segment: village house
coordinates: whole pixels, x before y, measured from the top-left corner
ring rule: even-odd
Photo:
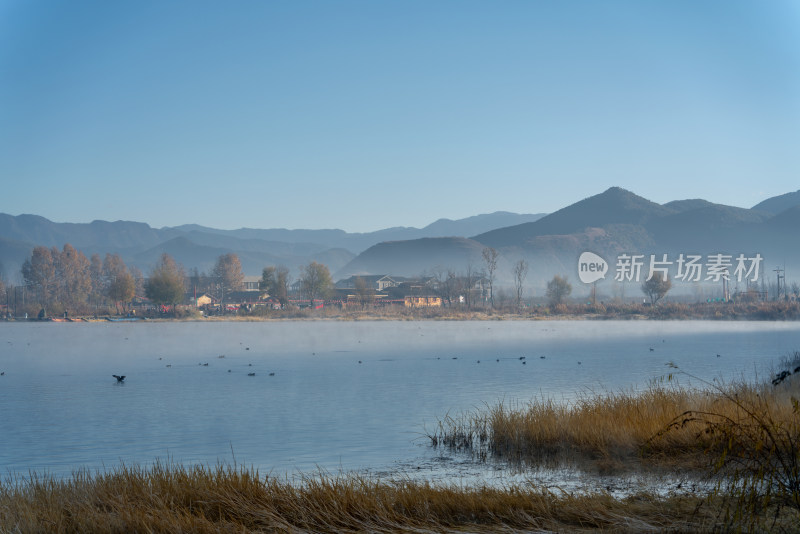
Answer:
[[[360,279],[366,283],[366,287],[378,291],[384,291],[388,288],[397,286],[403,280],[399,277],[391,277],[387,275],[355,275],[348,278],[340,280],[335,284],[336,288],[346,290],[355,289],[357,280]]]
[[[260,285],[261,277],[257,276],[244,276],[242,288],[245,291],[260,291]]]

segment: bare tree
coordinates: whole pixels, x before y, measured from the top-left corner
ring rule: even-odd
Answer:
[[[368,282],[359,276],[355,280],[356,297],[358,297],[358,301],[362,308],[366,307],[368,304],[371,305],[375,302],[375,288],[370,286]]]
[[[114,303],[118,313],[120,304],[124,313],[128,304],[135,295],[135,281],[133,276],[127,272],[123,272],[115,276],[107,288],[107,294]]]
[[[103,274],[106,279],[106,284],[112,279],[122,273],[128,273],[127,268],[121,257],[117,254],[106,254],[103,264]]]
[[[193,267],[189,272],[188,280],[189,284],[188,288],[191,294],[193,299],[196,299],[198,294],[202,295],[203,291],[201,288],[201,276],[197,267]]]
[[[266,293],[270,296],[272,294],[271,290],[274,286],[276,282],[276,266],[267,266],[262,269],[262,276],[259,282],[259,290]]]
[[[516,294],[516,303],[517,309],[521,309],[522,296],[523,290],[523,285],[528,273],[529,264],[525,259],[521,259],[514,264],[513,272]]]
[[[288,294],[290,282],[289,275],[289,270],[284,266],[268,266],[263,269],[262,273],[262,277],[259,283],[259,288],[278,300],[282,308],[285,308],[288,303]]]
[[[434,288],[436,293],[448,307],[452,305],[458,290],[457,278],[453,269],[446,269],[441,266],[436,266],[432,271],[432,279],[429,284]]]
[[[641,289],[650,299],[653,306],[662,298],[665,296],[672,286],[670,279],[660,272],[654,272],[652,276],[642,284]]]
[[[91,286],[90,295],[90,299],[96,307],[103,301],[104,297],[105,280],[104,275],[103,262],[98,253],[96,253],[91,256],[90,263],[90,280]]]
[[[224,300],[226,289],[228,292],[240,290],[244,279],[240,260],[237,255],[233,253],[228,253],[219,256],[212,272],[212,274],[217,280],[219,284],[221,293],[220,302],[224,310]]]
[[[485,247],[482,252],[483,259],[486,267],[486,276],[488,281],[490,306],[494,309],[494,299],[493,284],[495,277],[495,271],[496,271],[499,254],[496,249],[489,247]]]
[[[288,296],[291,283],[292,282],[289,269],[283,265],[279,265],[277,268],[276,275],[275,294],[282,308],[285,308],[288,304]]]
[[[208,275],[204,272],[200,272],[196,267],[190,271],[189,282],[189,289],[195,294],[212,293],[218,285],[214,278]]]
[[[176,263],[174,259],[168,254],[164,253],[156,267],[152,270],[145,286],[146,297],[156,304],[169,305],[174,305],[178,303],[183,299],[185,292],[184,281],[185,283],[185,275],[182,267]]]
[[[124,311],[128,302],[132,299],[135,294],[135,282],[121,257],[117,254],[107,254],[103,263],[103,272],[105,280],[104,287],[104,294],[113,302],[118,313],[120,304],[121,304]]]
[[[51,249],[54,261],[56,278],[55,295],[56,301],[66,308],[82,308],[85,304],[91,289],[90,268],[90,263],[83,253],[77,250],[69,244],[65,244],[60,252],[55,248]]]
[[[452,306],[455,301],[457,301],[460,288],[458,278],[454,270],[448,268],[444,275],[444,281],[442,285],[442,290],[448,303],[448,306]]]
[[[464,295],[466,305],[468,309],[471,309],[473,302],[472,298],[474,287],[476,283],[476,272],[472,263],[468,261],[466,268],[465,275],[462,281],[462,288]]]
[[[550,305],[554,306],[562,303],[572,292],[572,287],[567,278],[556,275],[552,280],[547,283],[546,294]]]
[[[144,275],[141,270],[134,266],[129,267],[129,271],[134,280],[135,288],[134,295],[143,296],[145,292],[144,284],[145,286],[145,279]]]
[[[328,267],[322,264],[312,261],[310,264],[302,268],[302,273],[300,279],[301,291],[308,299],[312,308],[314,307],[314,300],[318,298],[326,299],[332,293],[334,286]]]
[[[23,265],[21,271],[25,284],[32,288],[42,309],[45,310],[51,302],[56,282],[56,270],[52,252],[48,247],[38,246],[32,250],[31,258],[26,260]]]

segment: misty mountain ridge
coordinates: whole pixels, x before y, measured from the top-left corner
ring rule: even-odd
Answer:
[[[185,232],[196,232],[206,234],[214,234],[243,239],[256,239],[275,242],[292,243],[319,244],[324,243],[327,248],[341,248],[349,250],[357,254],[380,242],[408,240],[430,237],[463,237],[507,226],[538,220],[547,214],[521,214],[499,211],[494,213],[478,215],[456,220],[442,218],[422,228],[408,227],[393,227],[365,233],[350,233],[337,229],[322,229],[318,230],[300,229],[265,229],[243,228],[235,230],[220,230],[193,224],[161,229]]]
[[[423,274],[429,274],[436,269],[463,269],[466,265],[471,264],[477,267],[481,260],[483,245],[477,241],[461,237],[435,237],[410,240],[382,242],[371,247],[351,261],[336,274],[337,279],[352,275],[387,274],[412,277]]]
[[[518,214],[506,212],[496,212],[458,220],[440,219],[421,229],[410,227],[396,227],[365,233],[349,233],[338,229],[304,230],[243,228],[236,230],[221,230],[193,224],[157,229],[141,222],[121,221],[110,222],[96,220],[89,223],[57,223],[40,216],[26,214],[15,216],[0,213],[0,267],[7,278],[15,277],[34,246],[61,247],[68,242],[88,256],[94,253],[119,253],[127,263],[147,273],[162,253],[168,253],[188,269],[197,268],[202,271],[209,271],[220,254],[232,252],[240,256],[245,274],[258,276],[265,265],[283,264],[292,269],[312,261],[324,262],[333,271],[340,269],[362,251],[379,242],[456,235],[466,235],[499,227],[539,219],[543,214]]]
[[[493,230],[469,238],[470,251],[489,246],[500,251],[499,280],[509,283],[512,264],[522,258],[529,261],[531,273],[528,278],[533,285],[540,287],[556,273],[576,278],[577,258],[582,251],[592,251],[612,259],[621,253],[660,254],[701,253],[762,254],[766,261],[793,261],[800,264],[800,238],[796,230],[800,225],[800,203],[776,215],[764,211],[717,204],[701,199],[676,200],[660,205],[619,187],[613,187],[601,193],[584,199],[535,221]],[[374,273],[389,273],[406,276],[430,270],[437,265],[463,270],[467,261],[481,265],[480,257],[473,254],[466,260],[463,246],[447,260],[440,254],[431,258],[420,240],[409,242],[383,243],[364,252],[338,272],[337,276]],[[442,249],[454,248],[452,243]]]
[[[499,212],[456,220],[440,219],[423,228],[397,227],[365,233],[351,233],[335,229],[318,230],[256,229],[220,230],[193,224],[155,229],[144,223],[128,222],[55,223],[36,215],[12,216],[0,213],[0,256],[6,276],[14,276],[34,245],[58,246],[69,243],[86,253],[119,253],[127,263],[147,272],[165,251],[188,269],[195,268],[208,272],[220,254],[232,252],[240,256],[246,275],[258,275],[265,265],[282,264],[294,269],[313,260],[327,264],[336,278],[362,274],[382,274],[412,276],[444,270],[460,272],[471,266],[479,271],[483,263],[481,253],[486,246],[499,250],[498,281],[509,282],[512,265],[521,258],[530,261],[528,281],[532,287],[540,287],[555,274],[566,274],[574,279],[578,254],[588,250],[612,258],[623,252],[644,254],[713,253],[761,253],[766,262],[800,264],[800,196],[793,193],[767,199],[750,209],[718,204],[702,199],[687,199],[658,204],[617,186],[546,215]],[[793,204],[774,214],[768,210]]]
[[[499,248],[520,244],[537,236],[554,235],[566,235],[580,232],[590,227],[601,227],[613,224],[640,224],[653,218],[670,214],[672,210],[618,187],[613,187],[600,194],[582,200],[548,215],[536,221],[494,230],[478,235],[472,238],[488,246]]]

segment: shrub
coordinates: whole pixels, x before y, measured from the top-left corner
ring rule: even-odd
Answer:
[[[697,429],[696,437],[707,445],[710,474],[717,481],[710,498],[722,498],[722,518],[729,527],[744,527],[751,531],[760,529],[764,516],[768,512],[777,519],[788,508],[800,522],[800,402],[796,397],[798,385],[789,378],[793,372],[800,373],[800,353],[796,352],[793,357],[783,363],[788,365],[769,384],[755,385],[740,383],[733,386],[701,381],[721,398],[727,401],[727,409],[687,410],[674,419],[667,427],[668,432],[692,427]]]

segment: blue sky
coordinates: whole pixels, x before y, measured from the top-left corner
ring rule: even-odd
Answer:
[[[391,226],[423,226],[441,217],[457,218],[500,210],[529,213],[550,212],[616,185],[661,203],[680,198],[698,198],[745,207],[800,187],[800,6],[795,0],[749,1],[362,1],[322,2],[286,1],[164,1],[0,0],[0,213],[35,213],[60,222],[88,222],[94,219],[144,221],[156,227],[195,223],[221,228],[340,228],[350,231],[368,231]]]

